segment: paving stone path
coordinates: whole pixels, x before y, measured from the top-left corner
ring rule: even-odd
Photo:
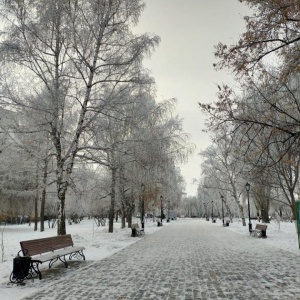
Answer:
[[[151,235],[146,235],[137,242],[118,253],[108,258],[83,267],[75,274],[62,277],[60,282],[50,285],[44,290],[23,299],[26,300],[38,299],[49,300],[89,300],[93,299],[118,300],[204,300],[213,299],[252,300],[300,300],[300,260],[298,255],[265,245],[265,240],[242,235],[232,232],[219,224],[214,224],[201,220],[174,221]]]

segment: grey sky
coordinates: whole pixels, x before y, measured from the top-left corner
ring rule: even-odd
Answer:
[[[147,6],[141,17],[138,27],[138,31],[154,33],[161,37],[161,43],[151,58],[145,62],[146,67],[150,69],[157,83],[157,99],[178,98],[178,113],[183,119],[184,131],[191,135],[191,140],[197,147],[195,155],[191,156],[188,163],[180,168],[187,183],[187,195],[196,195],[197,186],[191,184],[193,178],[199,179],[201,171],[201,158],[197,154],[209,145],[209,135],[202,132],[205,118],[198,107],[197,102],[210,102],[215,99],[217,90],[216,84],[232,82],[232,77],[224,72],[216,72],[212,65],[215,61],[213,53],[215,45],[220,41],[230,43],[237,40],[239,36],[244,30],[243,16],[247,14],[248,9],[237,0],[145,0]]]

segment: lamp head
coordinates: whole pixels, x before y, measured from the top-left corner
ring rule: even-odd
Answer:
[[[246,187],[246,191],[249,192],[250,188],[250,184],[247,182],[245,186]]]

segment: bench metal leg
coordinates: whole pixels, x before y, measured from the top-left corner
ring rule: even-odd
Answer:
[[[49,270],[51,268],[54,263],[58,261],[58,257],[55,258],[50,260],[49,265]]]
[[[70,260],[72,260],[72,258],[81,259],[81,257],[84,261],[85,259],[85,255],[84,255],[82,250],[75,252],[70,254],[69,259]]]
[[[62,259],[62,255],[60,258],[59,256],[59,260],[64,263],[65,267],[68,268],[68,264],[65,258],[65,257],[64,255]]]
[[[35,273],[39,276],[39,280],[43,279],[42,278],[42,275],[39,269],[39,262],[35,261],[32,261],[31,264],[31,271],[34,271],[32,272],[31,273],[35,272],[33,273]]]

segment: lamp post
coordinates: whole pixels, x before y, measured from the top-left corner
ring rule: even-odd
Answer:
[[[250,214],[250,203],[249,198],[250,184],[247,182],[245,186],[247,192],[248,200],[248,210],[249,224],[248,222],[249,228],[249,233],[253,232],[252,231],[252,226]]]
[[[212,215],[211,213],[212,223],[213,221],[213,201],[211,201],[212,205]]]
[[[161,194],[160,198],[161,202],[161,225],[162,225],[163,211],[163,197]]]
[[[170,222],[170,200],[168,200],[168,217],[167,222]]]
[[[224,197],[225,196],[221,195],[222,207],[222,217],[223,227],[224,225],[224,208],[223,207]]]
[[[141,222],[142,228],[143,230],[145,226],[144,225],[145,208],[144,197],[145,186],[142,182],[141,186],[142,196],[141,211]]]

